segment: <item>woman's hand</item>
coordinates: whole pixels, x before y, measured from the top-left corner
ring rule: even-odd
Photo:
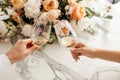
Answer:
[[[23,59],[35,50],[39,48],[40,47],[33,43],[34,42],[30,39],[25,39],[23,40],[18,40],[14,46],[8,51],[6,55],[7,55],[11,63],[12,64],[19,61]]]
[[[82,43],[78,43],[76,44],[75,44],[71,50],[72,57],[77,61],[78,61],[80,55],[81,56],[82,55],[93,58],[95,57],[94,54],[96,50],[97,49],[91,48]]]

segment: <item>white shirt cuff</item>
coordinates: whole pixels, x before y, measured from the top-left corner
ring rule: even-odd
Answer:
[[[8,57],[6,57],[8,56],[4,54],[0,56],[0,71],[3,70],[4,70],[12,65]]]

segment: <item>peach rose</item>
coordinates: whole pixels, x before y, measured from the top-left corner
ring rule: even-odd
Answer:
[[[76,1],[74,0],[68,0],[68,4],[73,7],[73,6],[77,5]]]
[[[57,0],[44,0],[43,2],[43,6],[46,11],[48,11],[53,9],[57,9],[59,6],[59,4]]]
[[[12,5],[13,3],[14,8],[19,9],[25,8],[24,7],[24,3],[25,5],[26,0],[12,0]]]
[[[13,12],[12,17],[14,20],[15,21],[18,23],[21,23],[20,14],[19,12]]]
[[[60,14],[60,10],[58,9],[54,9],[56,10],[50,10],[47,14],[47,18],[49,21],[53,21],[57,19],[58,18]]]
[[[74,20],[78,20],[82,19],[85,15],[85,11],[84,7],[80,5],[77,5],[73,7],[73,12],[72,10],[71,16]]]

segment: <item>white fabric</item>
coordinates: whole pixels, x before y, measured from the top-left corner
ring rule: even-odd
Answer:
[[[4,71],[9,67],[11,66],[11,63],[8,57],[4,54],[0,56],[0,73]]]

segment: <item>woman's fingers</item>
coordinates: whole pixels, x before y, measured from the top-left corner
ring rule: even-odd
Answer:
[[[74,45],[74,48],[80,48],[86,46],[82,43],[78,43]]]
[[[83,55],[79,52],[75,50],[77,49],[73,50],[75,49],[71,50],[71,54],[74,59],[76,62],[80,59],[79,56]]]

